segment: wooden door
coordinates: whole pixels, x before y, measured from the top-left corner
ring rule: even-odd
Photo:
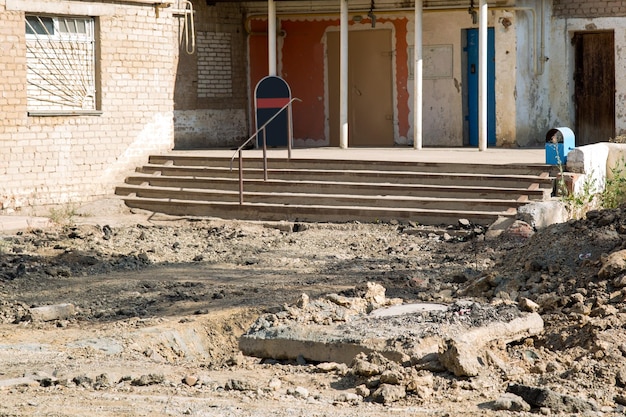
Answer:
[[[349,127],[349,146],[390,147],[394,145],[393,114],[393,100],[391,30],[349,31],[348,59],[349,87],[348,119]],[[339,146],[339,63],[339,32],[328,32],[327,37],[327,59],[329,94],[329,133],[331,146]]]
[[[575,92],[576,124],[575,133],[577,146],[606,141],[615,136],[615,67],[614,34],[611,30],[602,32],[579,32],[574,35],[575,59]]]

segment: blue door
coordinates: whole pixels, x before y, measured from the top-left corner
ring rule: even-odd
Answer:
[[[466,70],[466,86],[467,90],[465,96],[467,101],[464,107],[467,110],[465,116],[467,123],[469,142],[469,146],[478,146],[479,138],[479,29],[465,29],[466,37],[466,46],[465,50],[467,67]],[[496,125],[495,110],[495,51],[494,28],[488,28],[488,57],[487,80],[487,131],[488,145],[496,145],[496,140],[495,130]]]

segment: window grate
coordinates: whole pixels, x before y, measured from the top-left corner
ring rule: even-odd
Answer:
[[[95,110],[96,106],[94,20],[89,18],[26,16],[27,76],[28,111],[42,111]]]

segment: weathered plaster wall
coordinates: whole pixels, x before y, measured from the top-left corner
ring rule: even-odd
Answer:
[[[328,104],[324,105],[326,99],[324,72],[324,35],[326,31],[340,29],[337,18],[303,15],[299,17],[281,17],[278,53],[278,74],[286,79],[292,88],[293,95],[303,99],[304,103],[294,105],[294,135],[297,144],[323,146],[328,144]],[[424,125],[423,134],[425,146],[462,146],[464,130],[463,97],[463,60],[462,29],[476,27],[466,11],[429,12],[425,14],[423,38],[424,48],[445,46],[451,48],[450,74],[443,76],[424,79]],[[496,95],[497,140],[499,146],[512,146],[516,144],[517,126],[518,121],[515,116],[519,104],[515,88],[517,57],[517,38],[516,13],[494,9],[489,15],[489,25],[495,27],[496,47]],[[414,82],[408,73],[414,63],[409,62],[409,48],[414,47],[414,14],[409,12],[396,12],[379,15],[376,27],[390,27],[393,32],[394,123],[394,143],[407,146],[413,142],[413,98]],[[250,22],[249,50],[251,98],[255,84],[267,73],[267,49],[266,22],[261,17]],[[370,25],[369,20],[358,23],[351,22],[350,30],[367,30]]]
[[[280,16],[277,55],[277,73],[290,84],[293,96],[302,99],[302,103],[295,103],[293,108],[294,124],[294,137],[296,145],[317,146],[327,146],[329,142],[328,101],[326,86],[326,32],[339,30],[339,20],[332,16],[310,16],[304,15]],[[392,65],[392,78],[395,82],[394,103],[394,140],[399,144],[406,137],[408,129],[407,55],[406,44],[406,18],[394,16],[380,16],[377,21],[377,28],[389,28],[394,34],[391,47],[395,50]],[[259,80],[267,75],[267,24],[263,16],[250,21],[249,51],[250,69],[250,97],[254,98],[254,89]],[[367,30],[372,26],[368,20],[361,23],[351,22],[350,30]],[[251,111],[255,110],[251,102]]]
[[[626,102],[626,48],[626,19],[621,17],[579,18],[560,18],[554,17],[550,26],[549,39],[549,62],[546,67],[550,75],[550,93],[552,110],[555,123],[568,126],[573,128],[575,123],[574,102],[574,49],[571,41],[574,33],[578,31],[601,30],[613,30],[615,37],[615,61],[616,117],[615,121],[616,135],[626,134],[626,106],[622,103]]]
[[[176,82],[174,92],[174,144],[177,149],[195,149],[238,146],[248,136],[247,99],[247,78],[246,35],[243,25],[239,3],[217,3],[211,6],[202,0],[194,0],[196,41],[196,47],[193,54],[186,54],[185,34],[181,27],[179,35],[180,57],[176,70]]]

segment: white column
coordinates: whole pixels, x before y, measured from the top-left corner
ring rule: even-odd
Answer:
[[[423,0],[415,0],[415,16],[414,67],[414,149],[422,149],[423,139],[423,63]]]
[[[268,75],[273,76],[277,75],[277,62],[276,43],[277,45],[276,36],[276,20],[276,9],[274,0],[268,0]]]
[[[487,150],[488,134],[487,123],[488,125],[487,116],[488,115],[487,108],[488,102],[487,85],[488,63],[488,9],[487,0],[480,0],[479,13],[479,102],[479,150],[483,151]]]
[[[349,97],[348,74],[348,0],[341,0],[340,23],[340,146],[343,150],[348,148],[348,101]]]

